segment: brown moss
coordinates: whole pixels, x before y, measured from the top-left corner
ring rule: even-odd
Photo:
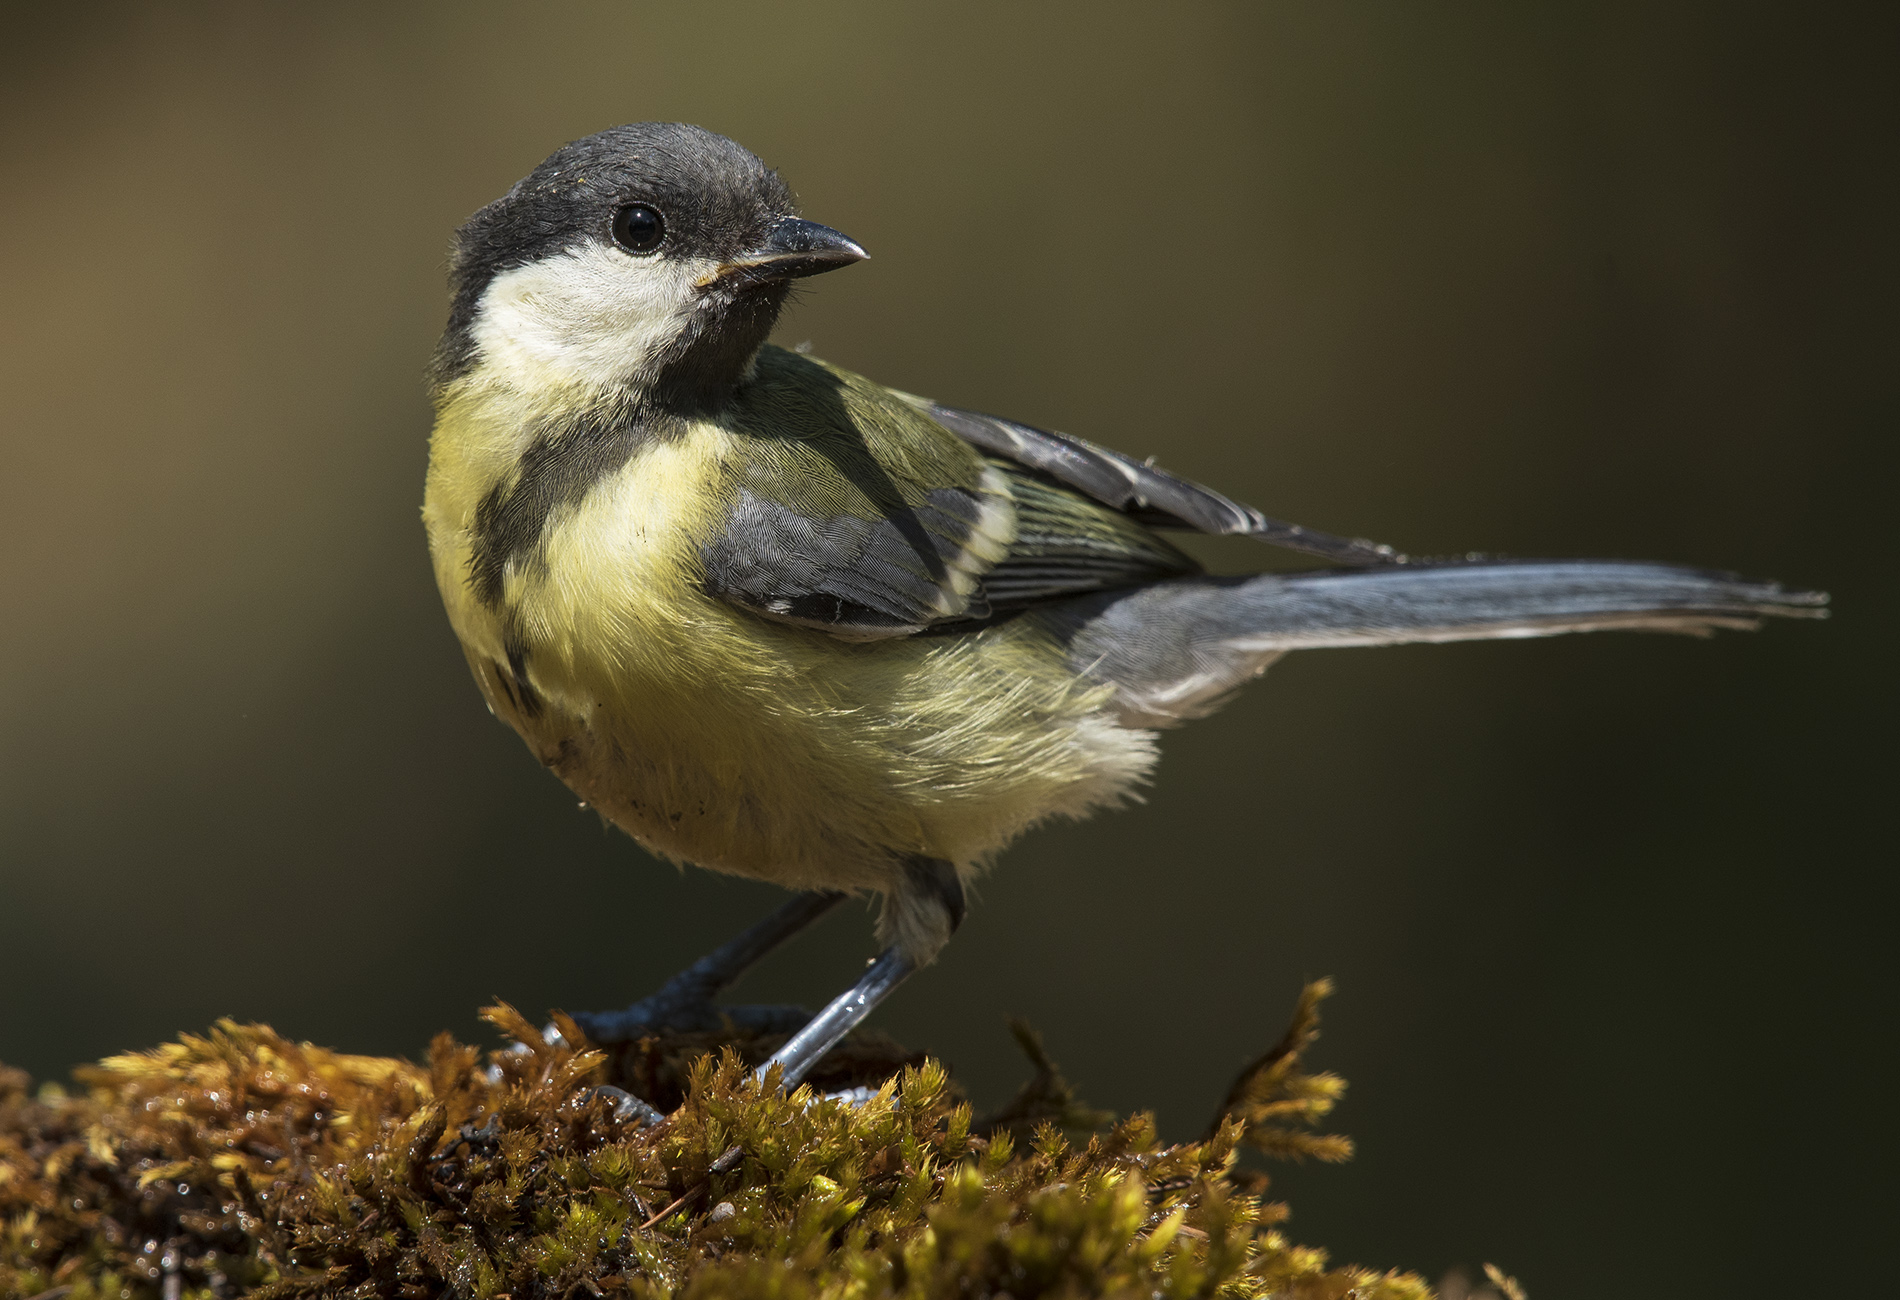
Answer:
[[[979,1122],[938,1064],[866,1035],[829,1063],[823,1086],[875,1088],[862,1105],[756,1085],[747,1066],[770,1051],[770,1040],[665,1038],[596,1051],[564,1017],[554,1042],[506,1005],[483,1013],[517,1045],[487,1054],[439,1035],[424,1064],[339,1054],[236,1023],[77,1071],[78,1092],[49,1087],[34,1096],[17,1070],[0,1075],[0,1294],[77,1300],[244,1295],[541,1297],[586,1293],[777,1300],[1049,1295],[1362,1297],[1383,1300],[1429,1296],[1419,1277],[1328,1266],[1324,1252],[1291,1244],[1279,1231],[1287,1209],[1261,1199],[1265,1177],[1235,1170],[1236,1151],[1247,1142],[1273,1155],[1344,1159],[1348,1143],[1313,1131],[1345,1085],[1301,1070],[1325,986],[1310,987],[1283,1042],[1241,1077],[1205,1140],[1164,1147],[1144,1113],[1118,1122],[1082,1107],[1027,1028],[1016,1027],[1036,1074],[1008,1108]],[[659,1125],[619,1117],[611,1083],[677,1109]]]

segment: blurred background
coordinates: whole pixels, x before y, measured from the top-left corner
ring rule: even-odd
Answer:
[[[1296,1235],[1347,1260],[1426,1271],[1496,1259],[1542,1299],[1845,1291],[1892,1225],[1873,1172],[1892,1159],[1893,440],[1896,423],[1895,17],[1872,5],[634,6],[60,6],[13,12],[0,58],[0,538],[7,570],[0,650],[0,1058],[43,1077],[233,1015],[355,1052],[418,1054],[438,1028],[490,1042],[474,1008],[497,995],[531,1012],[621,1005],[780,901],[771,889],[660,865],[598,823],[485,712],[440,611],[417,518],[430,417],[420,376],[443,318],[449,232],[562,142],[629,119],[687,119],[734,136],[784,172],[810,215],[863,241],[875,260],[812,285],[779,336],[898,387],[1091,437],[1201,479],[1282,517],[1427,553],[1664,557],[1832,590],[1834,620],[1698,641],[1632,636],[1295,655],[1213,720],[1175,734],[1143,807],[1035,834],[1003,859],[954,945],[873,1022],[948,1060],[981,1105],[1001,1102],[1026,1074],[1003,1019],[1026,1015],[1093,1104],[1157,1110],[1164,1136],[1195,1136],[1241,1063],[1277,1038],[1303,978],[1338,978],[1316,1062],[1353,1080],[1336,1124],[1361,1144],[1350,1165],[1273,1171]],[[820,1003],[873,951],[867,911],[851,907],[749,978],[738,995]],[[1238,543],[1203,549],[1222,568],[1272,561]]]

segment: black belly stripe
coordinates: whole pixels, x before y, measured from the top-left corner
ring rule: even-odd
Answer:
[[[635,410],[619,408],[564,417],[536,434],[508,477],[494,484],[477,506],[469,578],[472,589],[486,607],[500,607],[505,576],[510,564],[544,562],[542,547],[551,516],[560,508],[577,505],[594,485],[623,467],[643,441],[655,434],[656,420]]]
[[[526,671],[527,652],[525,648],[512,644],[507,647],[509,671],[513,681],[519,709],[525,717],[536,717],[542,712],[543,700],[529,682]]]

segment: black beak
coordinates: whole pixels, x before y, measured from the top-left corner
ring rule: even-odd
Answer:
[[[721,264],[714,278],[737,277],[756,282],[778,281],[809,276],[841,268],[866,259],[869,255],[857,243],[836,230],[814,222],[786,216],[776,222],[760,245]]]

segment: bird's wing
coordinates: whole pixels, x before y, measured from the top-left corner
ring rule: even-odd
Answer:
[[[952,408],[927,399],[902,395],[938,422],[984,452],[1012,461],[1080,492],[1150,527],[1252,536],[1271,544],[1352,565],[1391,564],[1406,559],[1392,548],[1360,539],[1344,538],[1276,520],[1211,489],[1083,439],[984,414]]]
[[[1010,488],[1017,519],[1016,536],[1004,558],[983,577],[983,590],[993,611],[1002,612],[1095,591],[1118,589],[1201,571],[1199,564],[1131,517],[1106,508],[1094,500],[1005,461],[990,460]]]
[[[771,347],[760,353],[758,371],[725,422],[734,445],[716,489],[724,507],[698,547],[707,592],[769,618],[864,640],[961,625],[1038,602],[1198,571],[1196,564],[1133,518],[1010,461],[984,455],[923,411],[869,380]]]

